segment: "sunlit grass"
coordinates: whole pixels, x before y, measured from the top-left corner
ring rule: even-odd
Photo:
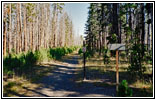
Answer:
[[[110,59],[110,63],[106,64],[104,64],[103,59],[102,57],[91,57],[86,60],[86,72],[89,78],[89,80],[92,80],[93,84],[96,86],[104,87],[115,86],[116,80],[116,59],[115,57],[111,57]],[[135,77],[131,77],[127,70],[130,65],[125,59],[121,58],[120,57],[119,66],[119,78],[120,82],[125,79],[128,81],[129,85],[129,87],[134,88],[134,96],[152,96],[153,90],[153,86],[152,82],[146,81],[144,81],[140,79],[136,79]],[[146,74],[151,74],[152,72],[152,65],[145,63],[143,63],[143,65],[146,69],[147,70],[143,73]],[[109,79],[113,81],[111,82],[98,82],[104,75],[110,76],[109,77]],[[84,59],[80,60],[81,66],[83,68],[83,60]],[[81,78],[80,77],[79,81],[82,85]],[[83,72],[83,69],[82,71],[80,74],[84,73]],[[97,81],[97,82],[93,82],[93,81]],[[103,80],[105,80],[104,78]],[[139,88],[139,92],[138,90]],[[81,76],[82,78],[82,75]]]

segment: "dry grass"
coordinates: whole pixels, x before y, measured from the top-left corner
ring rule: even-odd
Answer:
[[[27,79],[26,76],[16,76],[13,78],[8,78],[3,80],[3,96],[6,97],[26,97],[24,96],[28,97],[33,95],[34,93],[31,91],[29,90],[34,90],[42,85],[38,83],[35,83],[43,77],[49,75],[47,74],[51,74],[50,72],[56,67],[54,66],[53,66],[49,64],[46,63],[46,62],[39,65],[36,65],[35,68],[32,73],[33,73],[30,79]]]
[[[97,81],[101,79],[102,79],[101,76],[108,75],[111,80],[115,82],[116,80],[116,64],[115,57],[113,57],[110,59],[110,63],[109,64],[105,64],[103,63],[103,59],[102,57],[98,58],[99,57],[93,57],[88,59],[87,58],[86,64],[87,72],[89,76],[87,77],[92,77],[92,79],[97,80]],[[153,92],[153,86],[152,82],[148,82],[141,80],[134,78],[136,77],[131,77],[130,74],[127,73],[128,66],[131,65],[128,62],[121,58],[120,60],[119,67],[120,82],[125,79],[128,81],[129,85],[129,87],[133,88],[134,92],[134,96],[152,96]],[[101,86],[105,87],[109,86],[113,86],[114,83],[109,83],[109,84],[106,82],[92,82],[97,86]],[[145,69],[146,67],[146,72],[143,74],[151,74],[152,72],[152,65],[148,64],[145,64],[144,62]],[[80,63],[82,67],[83,65],[83,60],[80,60]],[[82,74],[81,72],[80,74]],[[95,77],[97,78],[94,78]]]

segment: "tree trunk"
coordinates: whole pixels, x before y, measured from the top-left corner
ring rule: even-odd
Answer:
[[[102,44],[101,41],[101,33],[103,32],[100,32],[99,35],[99,55],[101,55]]]
[[[113,3],[113,33],[115,33],[117,37],[117,42],[116,40],[117,44],[119,41],[119,37],[118,24],[118,12],[117,14],[118,4],[117,3]]]
[[[150,50],[154,49],[152,48],[153,46],[152,47],[153,40],[152,35],[153,37],[153,4],[152,2],[150,7],[152,8],[150,8],[151,16],[151,34],[152,34],[150,38],[151,38],[150,44],[151,42],[150,46]],[[155,11],[155,10],[154,9],[154,11]]]
[[[145,29],[144,16],[144,4],[142,2],[141,7],[142,18],[141,23],[142,21],[142,28],[141,26],[142,30],[141,40],[142,48],[142,58],[144,55],[144,50],[145,52],[144,47],[144,39],[145,33]]]
[[[18,41],[19,46],[18,47],[20,53],[21,51],[21,49],[22,45],[21,47],[22,43],[21,45],[22,37],[21,39],[22,35],[22,25],[21,12],[21,3],[19,3],[18,6],[19,19],[19,43]]]
[[[7,23],[6,25],[7,21],[7,13],[6,8],[7,10],[6,6],[8,5],[4,4],[3,13],[4,13],[3,22],[3,56],[6,56],[6,41],[7,27]]]
[[[26,5],[24,3],[24,13],[23,11],[24,15],[24,19],[23,17],[24,23],[24,50],[26,53],[27,49],[27,34],[26,36],[27,32],[27,17],[26,12],[27,14],[26,9]]]
[[[19,4],[16,4],[16,17],[17,21],[16,30],[16,53],[19,53],[19,32],[20,34],[19,30],[20,26],[19,25]]]
[[[10,12],[9,13],[9,31],[8,42],[9,40],[8,47],[8,51],[9,55],[11,51],[11,40],[12,28],[12,19],[11,15],[12,17],[11,13],[11,9],[12,11],[11,6],[11,2],[9,5]]]

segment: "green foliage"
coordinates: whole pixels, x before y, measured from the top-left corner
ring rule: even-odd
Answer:
[[[86,50],[85,54],[86,58],[88,58],[93,57],[94,53],[94,51],[90,51]]]
[[[132,88],[131,90],[128,86],[128,84],[126,80],[123,80],[121,84],[119,86],[117,94],[119,97],[131,97],[132,95]]]
[[[18,54],[10,54],[7,56],[3,58],[3,70],[4,74],[11,75],[9,74],[13,74],[14,71],[16,73],[14,74],[20,73],[27,72],[25,71],[29,70],[29,68],[33,67],[35,63],[36,64],[38,60],[38,58],[36,54],[31,51],[27,52],[25,55],[24,53]]]
[[[63,58],[61,57],[66,55],[64,54],[68,54],[71,53],[77,49],[77,47],[69,47],[71,48],[67,47],[58,48],[60,47],[56,48],[51,48],[49,49],[50,57],[50,58],[54,59],[58,59],[56,60]]]
[[[59,59],[66,54],[64,53],[68,51],[69,50],[65,51],[65,49],[61,48],[50,48],[49,53],[50,51],[51,58],[55,59]]]
[[[16,83],[14,82],[10,82],[5,86],[8,88],[10,88],[16,85]]]
[[[117,42],[117,36],[114,32],[113,34],[107,37],[106,36],[107,40],[109,40],[110,43],[114,43]]]
[[[3,58],[3,70],[4,74],[9,75],[13,75],[13,73],[18,74],[26,74],[29,70],[33,68],[33,67],[37,62],[41,62],[48,59],[52,58],[53,59],[62,59],[60,58],[66,54],[67,54],[71,53],[79,47],[77,47],[72,46],[74,47],[67,48],[69,47],[55,48],[50,48],[49,50],[43,49],[38,50],[34,52],[30,51],[29,51],[26,53],[15,54],[15,53],[10,54],[7,56]]]
[[[37,58],[39,63],[40,62],[47,60],[45,61],[49,60],[50,56],[49,52],[47,52],[49,51],[45,49],[41,49],[36,51],[35,50],[35,55]]]
[[[92,57],[94,55],[94,51],[92,51],[87,49],[85,53],[85,57],[88,58]],[[79,55],[83,55],[83,52],[81,47],[78,52]]]
[[[145,67],[142,66],[143,58],[142,56],[141,58],[141,50],[142,52],[141,44],[138,44],[134,45],[131,47],[129,51],[131,56],[130,60],[130,64],[131,64],[128,68],[128,72],[130,72],[130,74],[136,77],[142,78],[142,76],[145,71]]]
[[[148,54],[148,50],[145,54],[144,57],[144,61],[148,64],[152,64],[152,62],[153,58],[151,57],[153,57],[152,52],[152,50],[150,50]]]
[[[126,53],[127,52],[123,51],[120,53],[120,57],[123,59],[127,58],[126,57]]]
[[[106,64],[110,63],[110,58],[109,60],[110,56],[110,50],[108,48],[104,47],[103,52],[103,58],[104,64]]]
[[[82,54],[83,52],[82,53],[82,48],[80,48],[78,52],[78,54]]]

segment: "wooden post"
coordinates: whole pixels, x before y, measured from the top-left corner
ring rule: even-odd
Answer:
[[[116,91],[118,91],[119,79],[119,69],[118,65],[119,61],[119,51],[126,50],[125,48],[125,44],[109,44],[108,47],[110,50],[116,50]]]
[[[119,79],[119,73],[118,60],[118,50],[116,50],[116,91],[118,91]]]
[[[83,69],[84,71],[83,76],[83,80],[86,80],[86,70],[85,66],[86,60],[85,54],[86,50],[85,45],[85,41],[83,41],[83,47],[84,45],[83,50],[83,57],[84,65]]]
[[[86,64],[85,57],[85,53],[83,53],[84,59],[84,75],[83,79],[86,80],[86,73],[85,62]]]

